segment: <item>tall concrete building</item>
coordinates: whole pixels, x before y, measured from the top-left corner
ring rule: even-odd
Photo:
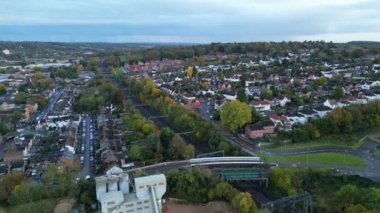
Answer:
[[[161,200],[166,191],[166,177],[162,174],[154,175],[137,178],[134,179],[134,185],[131,186],[134,190],[130,192],[130,184],[128,174],[124,173],[119,167],[114,167],[107,171],[105,176],[96,177],[96,191],[97,199],[101,206],[102,213],[158,213],[162,212],[162,202]]]

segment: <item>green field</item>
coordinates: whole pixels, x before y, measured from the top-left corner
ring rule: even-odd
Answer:
[[[271,162],[278,162],[301,163],[308,163],[306,162],[313,164],[323,164],[339,166],[344,166],[361,168],[365,168],[367,166],[366,165],[365,161],[360,158],[355,156],[342,154],[338,153],[319,153],[315,154],[304,155],[288,156],[267,156],[262,158]]]
[[[44,200],[33,202],[15,206],[10,207],[5,211],[8,213],[26,213],[24,212],[33,213],[49,213],[54,212],[56,206],[58,202],[58,200],[56,199],[48,199]]]
[[[354,134],[346,135],[334,135],[326,136],[316,140],[312,140],[305,142],[300,143],[296,143],[286,144],[279,141],[281,141],[278,137],[273,139],[278,142],[274,145],[266,146],[262,147],[266,149],[276,151],[274,150],[280,151],[292,149],[301,149],[321,147],[326,147],[330,146],[339,147],[346,147],[352,149],[357,149],[361,147],[364,141],[363,138],[368,135],[377,138],[379,135],[380,127],[376,127],[368,130],[359,132]]]
[[[380,150],[376,150],[374,153],[374,156],[378,158],[380,158]]]

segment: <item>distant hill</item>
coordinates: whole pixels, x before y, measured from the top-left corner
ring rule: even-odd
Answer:
[[[348,42],[345,44],[353,46],[368,47],[380,47],[380,42],[374,41],[352,41]]]

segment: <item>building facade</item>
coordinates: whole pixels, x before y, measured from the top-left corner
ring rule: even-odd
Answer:
[[[96,189],[97,199],[100,204],[102,213],[113,213],[111,212],[120,213],[162,213],[162,202],[161,200],[166,191],[166,177],[162,174],[154,175],[136,178],[134,180],[133,191],[130,191],[130,183],[128,174],[123,172],[119,167],[114,167],[107,171],[105,176],[96,177]]]

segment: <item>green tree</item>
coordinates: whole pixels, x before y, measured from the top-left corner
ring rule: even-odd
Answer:
[[[185,143],[180,136],[176,135],[175,135],[170,142],[170,144],[168,150],[168,154],[170,159],[175,160],[179,160],[184,159],[184,157],[186,149],[186,145]]]
[[[2,84],[0,84],[0,95],[2,95],[6,94],[7,90],[6,91],[6,86]]]
[[[141,153],[139,147],[136,145],[132,145],[129,151],[129,157],[133,160],[140,160],[141,158]]]
[[[314,82],[315,85],[318,86],[323,86],[327,84],[327,79],[323,77],[316,79]]]
[[[334,93],[333,93],[335,98],[337,98],[338,99],[343,97],[344,96],[344,92],[342,87],[335,87],[334,89]]]
[[[28,97],[28,95],[24,92],[19,92],[15,97],[15,103],[18,104],[25,104]]]
[[[357,187],[358,186],[348,184],[341,187],[335,194],[333,201],[335,205],[335,206],[339,208],[339,210],[343,210],[353,205],[357,204],[361,196]]]
[[[332,132],[335,133],[348,133],[352,132],[352,124],[353,118],[350,112],[345,109],[338,108],[331,111],[326,117],[326,118],[329,122],[331,129]]]
[[[14,190],[16,186],[18,186],[24,179],[24,175],[22,174],[13,173],[2,177],[0,180],[0,201],[4,202],[5,201],[7,200]]]
[[[260,94],[261,94],[261,98],[266,99],[273,97],[273,91],[270,89],[263,89]]]
[[[142,132],[146,135],[147,135],[151,134],[155,132],[155,127],[153,123],[147,122],[149,123],[145,123],[142,127]]]
[[[231,148],[229,143],[225,141],[221,141],[218,146],[217,149],[223,151],[225,152],[223,153],[229,153]]]
[[[241,102],[248,102],[248,99],[246,95],[245,90],[243,87],[239,87],[237,90],[237,100],[239,100]]]
[[[369,190],[364,193],[364,198],[363,200],[367,208],[373,209],[380,210],[380,188],[371,187]]]
[[[186,146],[184,154],[185,158],[188,159],[194,158],[195,154],[195,149],[193,145],[191,144],[190,144],[186,145]]]
[[[355,205],[350,205],[350,206],[346,208],[344,212],[347,213],[363,213],[368,212],[368,208],[367,210],[363,205],[359,204]]]
[[[162,129],[160,133],[160,140],[162,144],[164,149],[167,149],[169,146],[170,142],[173,138],[174,137],[174,133],[170,128],[166,127]]]
[[[247,192],[241,192],[235,196],[232,200],[231,204],[234,209],[239,213],[251,213],[256,212],[256,206],[252,199],[251,195]]]
[[[251,111],[251,122],[254,123],[258,122],[262,120],[263,120],[263,118],[261,114],[254,108],[252,108]]]
[[[209,198],[211,200],[222,200],[226,201],[231,202],[234,197],[238,194],[238,192],[234,187],[229,184],[225,182],[220,182],[222,183],[218,183],[213,189],[209,190],[209,194],[208,192]]]
[[[231,131],[236,132],[237,129],[244,126],[247,123],[251,122],[251,110],[249,106],[245,103],[243,103],[239,101],[231,101],[226,103],[221,107],[220,111],[220,115],[222,124],[231,130]]]
[[[275,189],[285,196],[292,195],[296,194],[297,191],[296,190],[292,185],[292,179],[294,178],[290,172],[288,170],[279,168],[276,168],[272,170],[269,176],[269,186]]]
[[[1,123],[0,126],[0,133],[3,135],[5,135],[11,132],[12,130],[12,125],[8,123]]]

